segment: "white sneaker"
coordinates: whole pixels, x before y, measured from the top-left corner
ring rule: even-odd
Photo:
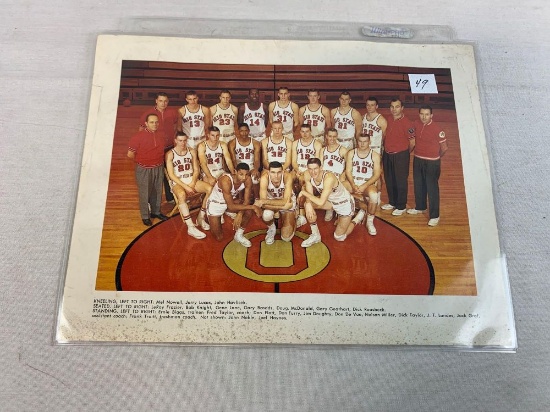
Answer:
[[[251,243],[248,239],[244,237],[244,235],[238,232],[237,232],[234,237],[234,241],[235,240],[239,243],[245,247],[251,247]]]
[[[367,220],[366,224],[369,235],[375,236],[377,233],[377,231],[374,225],[374,223],[368,220]]]
[[[197,223],[203,230],[208,231],[210,230],[210,226],[205,220],[203,217],[199,216],[197,219]]]
[[[226,215],[232,219],[234,220],[236,218],[237,214],[238,213],[230,212],[225,212],[225,216]]]
[[[305,225],[307,223],[307,219],[302,215],[298,215],[297,219],[296,220],[296,228],[298,228]]]
[[[362,209],[360,209],[358,213],[356,215],[352,220],[352,222],[356,224],[356,225],[361,223],[364,218],[365,214],[364,210]]]
[[[276,232],[276,228],[274,224],[268,228],[265,239],[265,243],[268,245],[274,244]]]
[[[433,227],[438,225],[440,217],[439,219],[439,217],[437,218],[433,218],[428,221],[428,226],[432,226]]]
[[[333,210],[331,209],[326,211],[324,220],[327,221],[327,222],[332,220],[333,218]]]
[[[204,239],[206,236],[207,235],[197,229],[193,224],[192,226],[188,226],[188,234],[192,237],[196,239]]]
[[[321,237],[318,235],[311,234],[308,238],[301,243],[301,246],[305,248],[309,247],[317,243],[320,243],[321,241]]]
[[[406,209],[395,209],[394,211],[393,209],[392,215],[395,216],[399,216],[403,215],[406,211]]]
[[[420,214],[421,214],[426,211],[424,210],[419,210],[412,208],[414,209],[407,209],[407,214],[415,215]]]
[[[395,209],[395,206],[392,205],[388,203],[383,205],[380,208],[383,210],[390,210]]]

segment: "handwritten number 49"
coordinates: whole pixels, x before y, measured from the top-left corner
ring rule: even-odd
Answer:
[[[417,81],[416,79],[416,85],[417,89],[420,85],[420,84],[422,85],[421,89],[422,89],[428,84],[429,80],[425,79],[427,80],[418,79]]]

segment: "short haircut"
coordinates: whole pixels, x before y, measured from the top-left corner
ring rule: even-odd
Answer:
[[[164,92],[158,92],[156,96],[157,100],[160,97],[164,97],[168,98],[168,94]]]
[[[250,130],[250,128],[248,124],[244,122],[238,124],[238,128],[245,127],[249,130]]]
[[[377,98],[373,96],[368,96],[370,97],[367,97],[366,101],[373,101],[377,104],[375,105],[378,105],[378,100]]]
[[[231,92],[229,90],[225,89],[221,91],[220,94],[220,95],[226,93],[230,95],[231,97]]]
[[[190,90],[186,92],[185,96],[186,98],[193,95],[197,95],[197,92],[194,90]]]
[[[311,132],[311,125],[307,123],[303,123],[300,127],[301,128],[308,128]]]
[[[289,88],[285,86],[282,86],[278,88],[278,92],[282,91],[280,90],[285,90],[289,91]]]
[[[220,129],[218,127],[214,126],[211,126],[207,128],[208,132],[220,132]]]
[[[249,91],[249,95],[251,91],[256,90],[256,91],[259,95],[259,89],[257,88],[250,88]]]
[[[178,131],[176,136],[183,136],[188,137],[186,133],[182,131]]]
[[[419,113],[422,110],[429,110],[431,115],[433,113],[432,108],[431,106],[427,105],[422,105],[419,109]]]
[[[307,165],[314,164],[318,165],[320,168],[322,164],[321,161],[321,160],[315,157],[308,158]]]
[[[404,108],[404,104],[403,102],[399,97],[396,97],[390,100],[390,104],[399,101],[402,107],[403,106]]]
[[[316,93],[320,94],[319,90],[314,88],[308,90],[308,94],[311,93]]]
[[[158,118],[158,115],[153,113],[151,113],[147,115],[146,118],[145,122],[147,123],[149,121],[149,117],[153,116]]]
[[[327,128],[325,132],[326,135],[328,135],[328,132],[334,132],[338,133],[337,129],[333,128],[335,127],[329,127],[331,128]]]
[[[365,137],[369,138],[370,141],[370,137],[371,137],[369,133],[366,133],[362,132],[359,137]]]
[[[243,170],[249,171],[250,169],[249,165],[241,162],[242,163],[238,163],[235,169],[236,171]]]
[[[269,163],[269,169],[276,168],[281,168],[284,166],[278,161],[273,161]]]
[[[349,91],[345,90],[341,92],[340,96],[350,96],[351,98]]]
[[[283,125],[282,121],[276,120],[272,122],[272,126],[275,124],[280,124],[281,126]]]

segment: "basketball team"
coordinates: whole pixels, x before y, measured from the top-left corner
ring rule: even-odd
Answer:
[[[320,103],[320,92],[314,89],[308,91],[308,104],[302,107],[291,101],[288,87],[278,89],[278,99],[267,106],[261,102],[259,89],[250,89],[245,103],[239,109],[231,103],[231,94],[227,89],[220,92],[218,104],[208,108],[200,104],[196,91],[188,91],[185,97],[187,104],[177,110],[170,107],[167,93],[158,93],[153,107],[145,111],[140,118],[139,131],[129,140],[128,157],[134,160],[141,218],[144,225],[152,226],[152,219],[167,220],[160,210],[163,182],[167,201],[177,204],[189,235],[197,239],[204,239],[208,230],[218,241],[223,238],[222,226],[225,216],[233,220],[234,240],[247,248],[252,244],[244,235],[244,230],[254,214],[267,224],[265,244],[274,244],[277,231],[276,221],[281,220],[280,239],[290,242],[297,228],[309,224],[311,235],[300,244],[304,248],[321,242],[321,235],[317,226],[317,209],[325,210],[324,221],[331,221],[336,216],[334,239],[343,242],[356,226],[365,222],[368,233],[374,237],[377,233],[374,220],[379,203],[382,179],[386,186],[389,201],[379,207],[395,216],[428,214],[428,226],[437,226],[439,222],[439,179],[441,168],[441,158],[447,150],[446,134],[434,120],[431,106],[421,106],[414,122],[404,116],[404,104],[398,97],[390,101],[391,118],[385,119],[378,111],[378,100],[374,97],[366,98],[366,113],[363,117],[351,104],[350,94],[344,90],[339,97],[339,106],[331,110]],[[410,156],[413,151],[413,172],[415,208],[406,209]],[[202,194],[202,204],[195,223],[192,219],[187,201]]]

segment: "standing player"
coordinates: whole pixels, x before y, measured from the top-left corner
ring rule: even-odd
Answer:
[[[250,129],[250,136],[256,141],[261,142],[266,136],[266,128],[268,120],[268,116],[266,114],[264,104],[259,99],[259,93],[258,89],[254,88],[249,90],[249,96],[244,105],[239,108],[238,119],[239,123],[247,123]]]
[[[349,92],[343,91],[339,98],[339,107],[332,109],[331,114],[334,126],[338,133],[338,142],[348,150],[355,147],[355,138],[359,136],[362,126],[361,122],[362,120],[361,115],[357,110],[350,106],[351,98]]]
[[[421,107],[419,111],[419,116],[420,120],[415,122],[416,137],[415,142],[413,165],[413,170],[414,188],[416,207],[413,209],[408,209],[406,213],[413,214],[419,214],[426,210],[427,200],[429,201],[429,217],[428,226],[438,226],[440,216],[439,209],[440,200],[439,195],[439,180],[441,169],[441,158],[448,149],[445,133],[438,124],[432,121],[433,115],[432,108],[426,105]]]
[[[139,131],[145,130],[146,126],[146,119],[148,114],[156,114],[159,120],[158,133],[164,133],[165,139],[165,153],[173,147],[178,121],[178,114],[177,110],[168,107],[169,101],[168,95],[163,92],[157,93],[154,107],[147,110],[140,116]],[[173,196],[171,192],[169,183],[165,176],[163,179],[166,200],[169,202],[174,202]]]
[[[199,163],[197,157],[196,151],[187,147],[187,143],[188,137],[181,132],[176,136],[174,148],[165,153],[165,159],[166,167],[170,180],[172,191],[178,199],[179,208],[181,217],[188,227],[188,234],[197,239],[202,239],[207,236],[195,227],[191,219],[189,208],[186,202],[187,195],[192,195],[198,192],[206,195],[203,200],[201,209],[197,219],[197,224],[201,226],[203,230],[209,230],[209,225],[205,222],[206,202],[212,190],[212,186],[203,181],[199,180]]]
[[[274,221],[274,212],[280,212],[282,218],[281,239],[286,242],[290,242],[293,237],[296,229],[296,198],[292,189],[293,177],[291,173],[284,171],[283,166],[280,162],[274,161],[269,164],[269,169],[263,173],[260,182],[260,197],[254,204],[263,208],[262,220],[268,225],[265,242],[268,246],[275,242],[276,228]]]
[[[212,186],[216,183],[217,179],[224,173],[226,167],[232,173],[234,172],[234,168],[228,148],[227,143],[220,141],[220,130],[214,126],[208,127],[208,139],[205,141],[200,143],[197,150],[201,168],[203,175],[203,180]]]
[[[410,153],[413,149],[415,144],[414,124],[403,114],[404,105],[399,98],[390,100],[390,109],[392,116],[389,120],[384,141],[383,166],[385,181],[389,199],[388,203],[381,206],[382,210],[393,210],[392,215],[399,216],[405,213],[408,193],[408,181],[410,158]]]
[[[277,161],[281,163],[285,171],[290,171],[292,157],[291,155],[292,141],[283,135],[283,124],[279,121],[273,121],[271,129],[272,135],[265,139],[261,142],[262,148],[262,160],[264,169],[269,169],[269,163],[273,161]]]
[[[254,213],[260,218],[262,214],[262,209],[254,204],[250,204],[252,185],[248,165],[240,162],[236,167],[236,172],[233,174],[224,173],[217,181],[207,202],[207,212],[210,224],[211,232],[218,241],[222,241],[223,235],[221,218],[226,211],[232,212],[237,214],[233,222],[233,227],[236,231],[234,238],[236,241],[245,247],[251,247],[251,242],[244,235],[244,229]]]
[[[321,236],[317,224],[317,215],[315,209],[321,209],[325,210],[334,209],[339,216],[334,234],[335,241],[344,241],[348,235],[352,232],[355,226],[352,223],[352,219],[355,209],[354,199],[345,187],[336,177],[333,173],[323,171],[320,159],[311,157],[308,161],[308,169],[305,174],[305,189],[300,192],[298,198],[302,197],[306,197],[305,207],[307,220],[310,224],[312,234],[305,240],[301,244],[302,247],[308,247],[321,241]],[[320,197],[314,196],[314,188],[320,193]]]
[[[352,194],[355,196],[361,196],[367,204],[367,224],[368,233],[373,236],[377,234],[374,224],[374,218],[378,203],[378,191],[376,185],[381,173],[380,161],[381,162],[380,154],[370,148],[370,136],[362,134],[357,140],[357,148],[349,151],[346,160],[346,174],[348,179],[352,184],[353,189]],[[364,211],[361,209],[353,220],[356,224],[360,223],[364,217]]]
[[[188,91],[186,94],[187,105],[181,107],[178,111],[181,120],[178,124],[178,131],[182,131],[189,137],[188,146],[196,149],[199,143],[205,140],[205,131],[210,125],[210,110],[206,107],[199,104],[199,99],[197,93],[194,91]]]
[[[315,89],[310,89],[307,96],[310,103],[300,108],[299,113],[299,124],[303,124],[305,123],[310,124],[313,137],[324,145],[325,130],[331,127],[331,121],[330,110],[319,102],[320,96],[319,91]]]
[[[327,128],[325,140],[326,142],[326,146],[322,148],[319,157],[322,161],[323,170],[332,172],[346,188],[350,193],[352,190],[351,185],[347,182],[345,173],[346,159],[346,153],[349,151],[339,143],[337,138],[338,136],[337,130],[333,128]],[[331,209],[326,211],[325,216],[325,221],[330,221],[333,217],[333,210]]]
[[[236,120],[238,115],[238,111],[237,107],[230,103],[231,97],[231,93],[227,90],[223,90],[219,97],[220,103],[210,107],[210,111],[212,120],[212,125],[218,127],[220,130],[220,141],[228,143],[235,138],[235,134]]]
[[[383,138],[385,135],[387,127],[387,121],[382,115],[377,112],[378,106],[378,101],[375,97],[369,96],[366,101],[366,107],[367,113],[364,115],[362,123],[362,134],[370,136],[370,148],[372,149],[380,155],[382,154],[382,146]],[[378,198],[377,202],[380,203],[380,197],[382,174],[376,183],[378,194],[377,193]]]
[[[294,139],[294,130],[299,126],[299,109],[297,104],[289,100],[290,98],[290,94],[287,87],[279,87],[278,94],[279,100],[270,103],[268,108],[269,114],[269,120],[272,125],[276,121],[282,122],[283,128],[283,136],[293,141]]]
[[[253,185],[254,200],[259,197],[260,170],[260,161],[261,145],[258,141],[254,140],[250,137],[250,130],[247,123],[240,123],[237,138],[228,143],[228,149],[232,158],[233,164],[245,163],[248,164]]]
[[[157,218],[163,221],[168,219],[160,210],[162,191],[162,185],[164,162],[164,147],[165,143],[164,134],[157,133],[159,122],[158,115],[151,114],[146,116],[146,129],[139,132],[130,139],[127,156],[135,161],[135,171],[136,181],[138,188],[140,212],[143,224],[147,226],[152,226],[151,218]]]

